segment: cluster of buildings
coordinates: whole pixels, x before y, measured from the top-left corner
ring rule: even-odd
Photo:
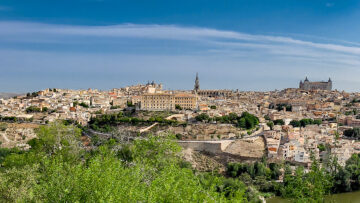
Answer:
[[[350,93],[332,90],[332,82],[330,78],[327,82],[310,82],[307,78],[299,83],[299,88],[290,88],[279,91],[260,92],[231,90],[200,90],[200,83],[198,75],[196,75],[194,89],[187,91],[163,90],[163,85],[152,82],[104,91],[90,89],[83,90],[48,89],[39,92],[35,95],[27,95],[6,99],[0,99],[0,118],[14,117],[23,120],[40,123],[52,122],[58,119],[70,119],[86,125],[90,118],[99,114],[117,112],[127,108],[142,111],[177,111],[178,115],[182,114],[185,122],[202,113],[206,113],[211,117],[227,115],[233,113],[240,115],[245,111],[258,116],[266,146],[267,155],[271,158],[292,161],[298,163],[310,163],[312,155],[319,159],[325,159],[329,151],[337,155],[342,164],[353,153],[357,153],[360,148],[358,142],[346,138],[342,136],[344,130],[360,126],[360,93]],[[294,120],[300,120],[304,118],[323,121],[320,125],[309,125],[305,127],[294,127],[289,123]],[[270,128],[267,123],[281,120],[284,122]],[[27,112],[28,107],[39,107],[40,112]],[[325,151],[320,146],[328,146]]]

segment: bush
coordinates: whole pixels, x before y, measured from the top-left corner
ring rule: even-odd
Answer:
[[[42,112],[48,112],[49,111],[48,107],[43,107],[42,110]]]
[[[314,124],[318,125],[322,124],[322,120],[316,119],[315,120],[311,119],[306,119],[307,118],[303,119],[299,120],[301,121],[296,120],[292,120],[290,123],[290,125],[292,125],[294,127],[307,127],[305,126],[310,125]]]
[[[41,112],[41,109],[39,107],[33,106],[29,106],[31,107],[26,108],[26,113],[32,113]]]
[[[196,120],[199,121],[208,121],[210,119],[209,115],[208,115],[204,113],[201,114],[195,117]]]
[[[89,105],[83,102],[82,101],[79,105],[85,108],[89,108]]]
[[[284,125],[285,124],[284,120],[280,119],[275,120],[273,121],[274,123],[274,125]]]
[[[358,139],[360,138],[360,128],[354,128],[352,129],[348,129],[344,131],[344,136]]]
[[[318,148],[320,152],[322,152],[326,150],[326,148],[324,144],[320,144],[316,147]]]
[[[35,147],[22,154],[6,154],[7,158],[11,157],[24,162],[24,166],[7,167],[0,171],[0,199],[9,202],[137,202],[244,202],[246,187],[241,181],[224,178],[215,174],[194,173],[190,166],[179,158],[180,146],[170,137],[157,137],[151,136],[146,139],[136,140],[132,143],[119,145],[113,141],[81,156],[82,160],[67,160],[60,151],[48,154],[45,148],[37,148],[34,154]],[[36,163],[30,162],[25,158],[31,154],[36,156]],[[43,130],[55,133],[68,130],[61,128],[59,130],[52,128]],[[42,139],[48,137],[47,135],[38,137]],[[37,143],[42,146],[42,142]],[[44,151],[47,155],[43,156]]]
[[[6,131],[7,127],[8,127],[6,123],[0,123],[0,131]]]
[[[269,130],[273,130],[274,124],[272,121],[268,121],[270,122],[267,122],[267,126],[271,129]]]

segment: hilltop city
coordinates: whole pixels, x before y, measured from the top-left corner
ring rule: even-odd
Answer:
[[[226,153],[246,159],[260,158],[266,155],[269,159],[284,160],[299,164],[306,165],[311,163],[311,153],[319,160],[325,160],[329,152],[338,157],[339,163],[344,165],[346,160],[354,153],[359,153],[360,143],[355,142],[359,135],[357,129],[360,125],[360,94],[333,90],[331,78],[326,82],[310,82],[308,78],[299,82],[299,88],[288,88],[280,91],[258,92],[250,91],[246,92],[229,90],[209,90],[201,89],[199,76],[196,75],[194,90],[182,91],[163,90],[162,85],[153,82],[120,88],[116,88],[109,91],[99,91],[94,89],[82,90],[71,90],[51,88],[7,99],[0,99],[0,117],[1,121],[9,124],[7,129],[0,133],[0,140],[3,147],[19,147],[28,148],[26,142],[35,136],[33,129],[37,126],[60,120],[66,120],[82,126],[89,126],[94,131],[108,132],[104,126],[98,126],[96,118],[120,113],[125,113],[131,122],[125,120],[121,123],[131,123],[118,127],[130,133],[143,133],[147,131],[154,133],[171,132],[177,135],[179,142],[185,149],[220,154]],[[178,125],[157,125],[166,122]]]

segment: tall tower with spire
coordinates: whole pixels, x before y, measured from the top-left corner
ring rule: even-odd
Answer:
[[[200,86],[199,82],[198,73],[196,73],[196,77],[195,81],[194,90],[196,93],[200,90]]]

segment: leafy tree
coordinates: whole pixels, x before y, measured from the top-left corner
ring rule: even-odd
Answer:
[[[281,193],[283,197],[290,198],[296,201],[301,202],[323,202],[325,195],[330,194],[331,189],[333,185],[333,179],[329,172],[324,169],[320,167],[319,163],[313,158],[313,162],[310,170],[307,174],[302,167],[297,167],[294,175],[288,172],[285,172],[284,181],[284,185],[281,189]]]
[[[280,119],[275,120],[273,121],[274,123],[274,125],[284,125],[285,124],[284,120]]]
[[[198,121],[206,121],[210,119],[209,115],[205,114],[206,113],[202,113],[194,118]]]
[[[29,141],[29,145],[34,149],[32,150],[45,152],[48,156],[49,155],[60,153],[63,157],[68,159],[77,158],[84,152],[81,146],[80,138],[81,134],[81,130],[76,127],[72,125],[67,126],[59,122],[55,122],[45,126],[41,126],[37,131],[38,138]]]
[[[240,128],[251,129],[252,129],[259,124],[259,119],[255,116],[247,112],[243,112],[241,116],[239,117],[238,118],[238,125]]]
[[[180,110],[182,110],[182,107],[178,104],[176,104],[175,107],[175,109]]]
[[[82,101],[79,105],[85,108],[89,108],[89,105],[83,102]]]
[[[31,107],[26,108],[26,113],[32,113],[41,112],[41,109],[39,107],[33,106],[29,106]]]
[[[270,115],[265,115],[264,118],[266,120],[271,120],[269,116]]]
[[[274,122],[270,121],[268,123],[267,121],[267,126],[272,130],[273,130],[274,124]]]
[[[127,202],[131,201],[138,202],[166,202],[170,201],[179,202],[247,202],[245,195],[246,187],[240,180],[228,179],[221,176],[195,173],[179,158],[180,147],[172,137],[160,137],[150,136],[146,139],[140,139],[128,144],[118,144],[111,140],[105,145],[99,147],[81,156],[82,158],[75,161],[67,158],[60,151],[59,144],[68,149],[68,145],[63,145],[55,139],[59,133],[60,141],[68,137],[63,135],[73,131],[71,126],[58,126],[54,125],[48,128],[41,128],[37,145],[32,144],[33,148],[21,155],[32,154],[37,157],[37,163],[28,163],[21,167],[7,167],[0,172],[0,199],[11,202]],[[42,151],[47,155],[38,157],[38,153]],[[49,147],[52,142],[54,147]],[[25,158],[21,161],[28,162]]]
[[[321,152],[325,151],[326,149],[325,145],[323,144],[319,144],[317,147],[320,151]]]
[[[48,107],[43,107],[42,110],[42,112],[48,112],[49,111]]]
[[[313,121],[313,124],[319,125],[322,124],[322,120],[316,119]]]
[[[351,129],[348,129],[344,131],[344,136],[354,138],[359,139],[360,135],[360,128],[355,128]]]
[[[292,111],[292,106],[288,104],[277,104],[276,107],[277,110],[280,111],[282,111],[285,107],[286,111]]]
[[[294,127],[300,127],[301,125],[300,121],[296,120],[292,120],[289,124],[293,126]]]
[[[112,109],[119,109],[121,107],[119,106],[113,106],[113,105],[109,108]],[[101,110],[100,113],[101,115]]]
[[[8,126],[6,123],[0,123],[0,131],[6,131],[6,130]]]
[[[214,105],[212,105],[211,104],[210,109],[216,109],[218,108]]]
[[[133,101],[127,101],[127,107],[134,107],[135,105],[131,102]]]

